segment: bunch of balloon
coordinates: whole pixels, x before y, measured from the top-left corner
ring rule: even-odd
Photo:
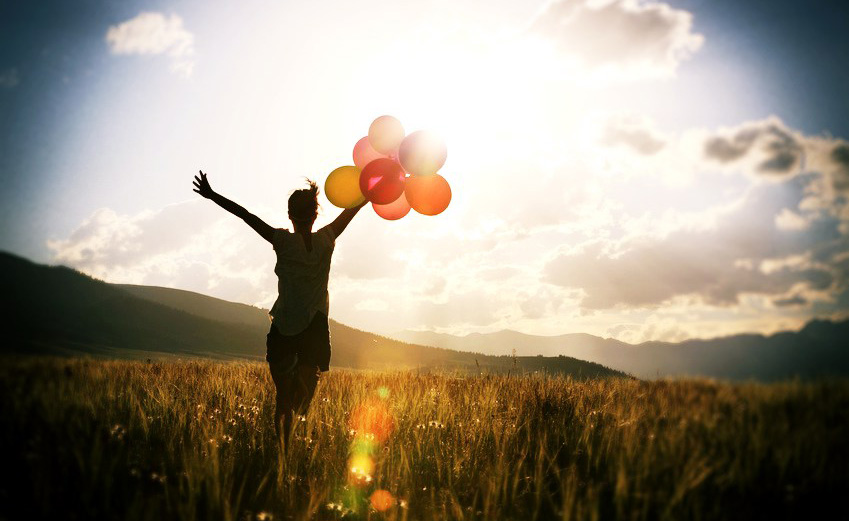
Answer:
[[[353,166],[342,166],[332,171],[325,182],[325,193],[332,204],[341,208],[352,208],[368,200],[379,217],[389,220],[398,220],[407,215],[412,209],[421,214],[431,216],[439,214],[447,208],[451,200],[451,189],[447,181],[437,173],[447,160],[447,148],[445,142],[433,132],[420,130],[407,135],[400,121],[392,116],[384,115],[374,120],[369,128],[368,135],[360,139],[353,148]]]

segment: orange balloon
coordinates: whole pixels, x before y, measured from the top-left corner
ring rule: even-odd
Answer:
[[[368,134],[369,142],[374,149],[381,154],[390,155],[395,153],[404,138],[405,133],[402,124],[398,119],[388,115],[384,115],[375,119],[370,126]]]
[[[361,170],[369,163],[375,159],[387,157],[387,156],[376,151],[369,142],[368,136],[365,136],[356,143],[353,150],[353,156],[354,164]]]
[[[366,199],[359,188],[360,169],[354,166],[342,166],[332,171],[328,176],[325,183],[324,191],[329,201],[336,206],[342,208],[352,208],[362,203]]]
[[[398,156],[402,167],[411,174],[424,176],[435,174],[444,164],[447,158],[447,147],[443,139],[433,132],[423,130],[410,133],[400,144]]]
[[[402,167],[395,161],[388,158],[380,158],[371,162],[363,169],[359,179],[359,189],[368,201],[381,205],[393,202],[404,192],[406,177]]]
[[[419,213],[426,215],[437,215],[447,208],[451,200],[452,195],[450,187],[448,183],[443,177],[438,174],[423,176],[412,175],[407,179],[405,189],[405,195],[407,200],[411,207]]]
[[[408,214],[411,208],[403,192],[399,198],[389,204],[381,205],[372,203],[372,207],[377,214],[384,219],[389,220],[396,220],[400,219]]]

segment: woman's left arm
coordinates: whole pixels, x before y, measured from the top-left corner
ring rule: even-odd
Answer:
[[[353,218],[366,203],[367,205],[367,201],[366,201],[355,207],[345,209],[330,225],[336,237],[338,238]]]
[[[196,175],[193,183],[194,187],[193,191],[214,202],[224,209],[242,219],[261,236],[271,244],[275,229],[269,225],[243,207],[212,190],[207,178],[208,175],[199,170],[199,176]]]

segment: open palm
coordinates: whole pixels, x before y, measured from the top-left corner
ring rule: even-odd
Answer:
[[[197,193],[206,198],[211,198],[214,193],[209,183],[207,178],[207,174],[205,174],[201,171],[199,171],[199,175],[195,175],[193,184],[195,188],[193,191]]]

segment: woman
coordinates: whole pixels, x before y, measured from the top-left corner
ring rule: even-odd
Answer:
[[[262,237],[272,245],[277,257],[275,272],[278,277],[278,297],[271,310],[272,324],[267,337],[267,359],[276,390],[275,426],[278,436],[289,435],[294,414],[305,414],[314,394],[321,372],[328,371],[331,352],[328,319],[329,296],[327,288],[331,258],[337,238],[365,203],[353,208],[346,209],[330,224],[313,233],[312,229],[318,210],[318,187],[315,182],[308,180],[309,188],[297,190],[288,199],[288,215],[293,224],[294,234],[285,229],[275,229],[239,205],[212,190],[205,174],[201,171],[194,178],[194,191],[242,219]]]

